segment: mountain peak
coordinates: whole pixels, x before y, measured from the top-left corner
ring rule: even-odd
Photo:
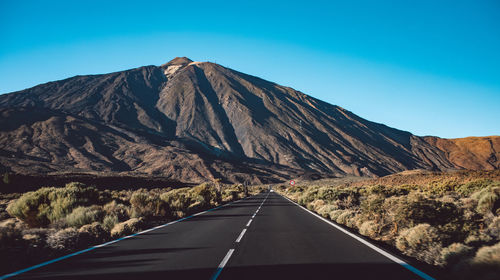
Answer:
[[[295,178],[302,172],[311,172],[333,176],[351,175],[380,176],[404,170],[419,169],[441,170],[469,168],[476,169],[500,169],[500,139],[458,140],[446,140],[430,137],[424,138],[363,119],[349,111],[308,96],[289,87],[282,86],[208,62],[197,62],[184,57],[178,57],[159,67],[148,67],[107,74],[75,77],[0,96],[0,169],[19,173],[80,172],[126,172],[132,174],[156,174],[180,181],[203,182],[210,178],[220,178],[235,183],[247,180],[257,183],[283,181]]]
[[[186,65],[194,61],[186,57],[175,57],[175,58],[168,62],[162,65],[163,66],[180,65]]]

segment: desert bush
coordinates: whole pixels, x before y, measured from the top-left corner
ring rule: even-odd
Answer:
[[[49,234],[55,233],[56,230],[52,229],[42,228],[28,228],[23,230],[22,231],[22,238],[24,242],[24,246],[26,247],[33,248],[43,248],[47,247],[46,241]]]
[[[110,238],[110,234],[103,227],[99,222],[93,222],[95,223],[85,225],[83,226],[78,230],[79,234],[79,244],[83,247],[104,242]]]
[[[335,203],[336,205],[342,207],[340,208],[346,209],[359,204],[359,200],[360,194],[357,189],[351,188],[329,187],[316,187],[309,191],[306,191],[305,195],[308,197],[303,198],[303,202],[310,202],[318,199],[323,200],[331,204]]]
[[[351,219],[355,216],[356,213],[354,211],[350,210],[345,210],[336,218],[336,222],[340,224],[347,225]]]
[[[443,248],[441,252],[441,265],[449,267],[452,267],[472,256],[475,250],[470,246],[460,243],[453,243],[447,247]]]
[[[299,195],[298,199],[298,203],[304,206],[317,199],[318,199],[318,193],[319,187],[315,186],[311,186],[307,188],[306,188],[304,192]]]
[[[469,196],[475,192],[486,188],[494,182],[490,179],[478,179],[461,185],[456,188],[456,192],[462,196],[465,197]]]
[[[492,237],[484,232],[480,231],[478,232],[473,232],[468,235],[465,240],[465,244],[475,247],[478,247],[484,244],[490,243],[492,241]]]
[[[318,208],[317,213],[325,218],[329,218],[331,216],[329,216],[331,212],[338,209],[335,205],[327,204],[328,205],[324,205]]]
[[[377,222],[372,220],[370,221],[366,221],[362,223],[359,227],[359,233],[365,236],[375,239],[378,235],[379,230],[379,226]]]
[[[194,199],[198,201],[204,206],[209,206],[216,205],[220,204],[222,200],[220,192],[217,189],[212,183],[205,183],[195,187],[190,190],[191,195]]]
[[[129,207],[123,204],[119,203],[115,200],[113,200],[103,206],[103,210],[109,215],[114,215],[119,221],[123,221],[129,219]]]
[[[168,205],[165,201],[161,200],[159,196],[155,194],[151,194],[140,190],[133,193],[130,199],[130,203],[132,207],[132,212],[130,216],[135,217],[144,217],[161,216],[165,216],[169,213],[169,209]]]
[[[332,221],[336,221],[339,216],[345,211],[341,209],[336,209],[338,210],[334,210],[329,213],[329,216]]]
[[[322,187],[320,188],[319,188],[317,193],[317,197],[323,200],[332,202],[333,201],[337,200],[338,195],[337,190],[331,187]]]
[[[493,184],[486,188],[472,194],[471,197],[477,200],[478,202],[476,209],[477,212],[483,214],[494,213],[496,209],[494,209],[499,207],[498,202],[500,199],[500,188],[499,184]]]
[[[427,263],[437,265],[439,264],[441,248],[440,235],[437,229],[428,224],[420,224],[411,228],[403,230],[397,238],[396,241],[396,247],[405,254],[416,258]]]
[[[382,185],[376,185],[372,186],[368,186],[361,191],[367,195],[371,195],[369,194],[378,195],[385,197],[397,196],[406,195],[410,192],[410,190],[414,189],[414,186],[409,186],[405,185],[394,187],[389,187]]]
[[[370,217],[377,219],[380,219],[382,214],[384,213],[384,210],[383,205],[385,201],[385,196],[378,194],[372,194],[367,197],[361,201],[360,206],[360,207],[362,211],[365,216]]]
[[[479,249],[471,261],[470,264],[474,273],[473,274],[475,279],[498,279],[498,275],[500,275],[500,242],[492,246],[485,246]]]
[[[114,214],[107,214],[103,219],[102,225],[104,229],[108,231],[109,233],[114,227],[114,226],[120,222],[119,218]]]
[[[143,225],[143,219],[141,218],[133,218],[124,222],[116,224],[111,231],[111,237],[116,238],[122,236],[128,235],[136,232],[140,230]]]
[[[240,199],[239,194],[241,193],[238,189],[232,188],[228,188],[230,189],[224,189],[222,193],[222,201],[226,202],[231,201],[237,200],[239,197]]]
[[[433,225],[441,225],[446,224],[455,220],[461,216],[460,210],[455,204],[443,202],[428,198],[420,194],[413,195],[409,195],[406,201],[399,201],[401,202],[395,214],[396,221],[401,225],[406,225],[412,226],[417,224],[426,223]]]
[[[25,193],[18,199],[9,204],[7,210],[10,215],[18,218],[26,222],[29,226],[34,227],[46,226],[51,222],[64,218],[68,214],[75,208],[79,206],[87,206],[98,203],[99,194],[96,188],[90,187],[82,187],[80,184],[72,183],[63,188],[58,188],[50,187],[42,188],[36,191]]]
[[[440,180],[434,181],[436,182],[431,183],[430,189],[430,193],[433,194],[441,196],[449,192],[451,192],[455,191],[455,190],[459,184],[459,183],[455,178],[451,178],[451,179]]]
[[[11,246],[15,246],[15,244],[19,242],[18,241],[22,239],[22,236],[21,231],[17,226],[16,228],[16,223],[15,219],[11,218],[12,219],[5,220],[1,222],[0,223],[0,249],[4,249]]]
[[[317,211],[319,208],[324,206],[325,205],[325,201],[321,199],[317,199],[307,204],[307,208],[310,210]]]
[[[74,228],[68,228],[57,231],[50,232],[47,237],[47,245],[51,248],[57,250],[65,251],[72,250],[78,247],[78,238],[79,232]]]
[[[160,195],[160,199],[166,202],[171,209],[175,211],[181,211],[187,209],[187,207],[191,204],[191,200],[189,196],[187,195],[189,190],[189,188],[178,188],[180,189],[175,189],[167,192]]]
[[[500,217],[494,217],[494,218],[490,224],[489,224],[487,229],[486,231],[488,235],[489,235],[496,240],[500,241]]]
[[[65,221],[68,226],[73,227],[79,228],[84,225],[90,224],[97,221],[101,221],[105,214],[104,210],[99,206],[96,205],[88,207],[78,207],[73,210],[70,214],[66,216]]]

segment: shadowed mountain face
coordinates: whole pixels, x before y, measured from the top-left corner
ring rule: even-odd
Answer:
[[[211,63],[193,62],[186,58],[177,58],[159,67],[149,66],[103,75],[79,76],[0,96],[0,163],[6,169],[21,173],[62,171],[83,172],[93,171],[156,174],[187,182],[198,182],[212,178],[224,178],[228,181],[250,180],[256,182],[283,180],[304,172],[311,172],[335,175],[349,174],[375,176],[411,169],[498,168],[497,155],[499,140],[491,142],[493,148],[478,155],[473,149],[467,149],[459,157],[451,156],[442,139],[429,137],[424,138],[363,119],[344,109],[321,101],[287,87],[282,86]],[[462,164],[474,155],[474,165]]]

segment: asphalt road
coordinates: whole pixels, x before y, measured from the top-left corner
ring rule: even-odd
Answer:
[[[17,275],[13,279],[152,279],[361,279],[423,279],[406,268],[325,222],[274,192],[260,194],[200,215],[75,256]]]

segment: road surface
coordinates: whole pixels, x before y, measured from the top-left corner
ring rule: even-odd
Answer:
[[[322,279],[422,279],[413,272],[308,212],[275,192],[269,192],[260,194],[161,228],[22,273],[8,279],[145,279]]]

